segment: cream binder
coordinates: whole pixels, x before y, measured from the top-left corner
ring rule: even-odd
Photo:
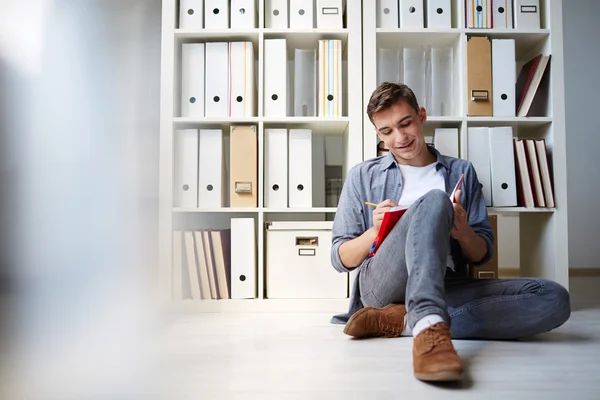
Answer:
[[[516,75],[516,66],[515,43],[515,39],[492,39],[492,73],[493,113],[494,116],[516,116],[516,101],[515,86],[517,78]]]
[[[540,29],[540,15],[539,0],[514,0],[514,21],[515,29],[528,30]]]
[[[316,0],[317,8],[316,12],[317,16],[317,28],[338,29],[343,29],[343,12],[344,12],[342,0]]]
[[[290,0],[290,16],[289,20],[290,28],[295,29],[314,29],[314,11],[313,0]]]
[[[232,29],[253,29],[257,27],[257,19],[256,4],[255,0],[231,0],[230,25]]]
[[[492,0],[493,18],[492,25],[494,29],[513,29],[514,25],[513,23],[513,19],[512,4],[513,0]]]
[[[201,300],[202,298],[200,288],[200,282],[198,272],[197,261],[193,233],[192,231],[185,231],[184,234],[185,242],[186,258],[188,270],[188,274],[190,289],[190,296],[192,300]]]
[[[467,158],[472,164],[476,172],[479,181],[482,186],[482,190],[486,205],[487,206],[492,206],[491,183],[491,171],[490,150],[490,146],[489,142],[490,136],[488,127],[469,127],[467,135]]]
[[[273,29],[284,29],[288,28],[288,0],[265,0],[265,27]]]
[[[198,207],[201,208],[213,209],[220,208],[225,206],[225,191],[224,166],[223,133],[221,129],[200,129],[199,134],[199,160],[198,183]]]
[[[213,247],[212,242],[210,236],[210,232],[207,230],[202,230],[201,232],[203,239],[204,252],[205,254],[210,292],[210,299],[219,299],[220,297],[218,289],[215,269],[214,260]]]
[[[204,16],[205,20],[205,29],[229,29],[229,0],[204,0],[205,8]]]
[[[451,28],[451,4],[450,0],[426,0],[427,17],[426,22],[426,28]]]
[[[491,42],[488,37],[467,35],[466,52],[467,95],[467,116],[493,116],[493,110],[492,75]]]
[[[231,299],[242,299],[255,298],[257,290],[257,258],[256,234],[255,221],[253,218],[231,218]]]
[[[201,294],[201,299],[211,299],[210,285],[209,282],[208,269],[205,251],[204,248],[204,242],[202,236],[202,231],[197,230],[193,232],[194,234],[194,240],[195,244],[198,268],[198,274],[200,282]]]
[[[490,143],[491,175],[492,181],[492,206],[497,207],[517,206],[516,177],[512,131],[512,127],[507,126],[505,127],[489,127]]]
[[[235,125],[230,127],[230,206],[236,208],[254,208],[258,207],[257,185],[258,181],[258,144],[257,127],[253,125],[247,126],[239,125]]]
[[[184,43],[182,46],[182,58],[181,117],[201,118],[205,116],[205,79],[204,75],[205,67],[205,45],[202,43]]]
[[[424,0],[399,0],[399,12],[400,28],[406,29],[407,28],[424,28]]]
[[[264,39],[264,55],[265,59],[264,68],[264,116],[270,117],[273,116],[287,116],[287,103],[288,99],[287,80],[288,71],[287,64],[287,43],[286,39]]]
[[[229,112],[229,116],[234,117],[247,117],[256,116],[255,88],[254,57],[254,48],[252,42],[229,42],[229,67],[230,75]]]
[[[179,300],[183,299],[183,273],[182,269],[183,267],[183,232],[178,230],[173,231],[172,242],[173,247],[172,252],[172,300]]]
[[[175,153],[174,157],[175,163],[175,187],[174,202],[176,207],[187,208],[198,208],[198,129],[187,129],[176,131],[175,140]]]
[[[206,63],[205,86],[205,117],[227,117],[229,113],[228,107],[229,87],[229,47],[227,42],[207,42],[205,45],[205,59]]]
[[[179,29],[195,30],[199,30],[203,28],[203,0],[180,0]]]
[[[312,131],[309,129],[289,129],[289,136],[289,208],[301,208],[312,207]]]
[[[265,129],[265,208],[288,208],[288,133],[287,129]]]
[[[376,28],[399,28],[399,19],[398,0],[376,0],[376,10],[377,14],[376,21]]]
[[[341,40],[319,40],[319,116],[336,117],[341,117],[343,104],[342,93],[342,45]]]
[[[294,66],[294,116],[305,116],[312,117],[317,115],[317,111],[316,107],[317,101],[317,72],[316,49],[300,49],[295,49]]]

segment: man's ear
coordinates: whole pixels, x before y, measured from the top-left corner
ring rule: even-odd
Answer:
[[[427,115],[426,111],[424,107],[420,107],[418,113],[421,124],[423,124],[425,123],[427,119]]]

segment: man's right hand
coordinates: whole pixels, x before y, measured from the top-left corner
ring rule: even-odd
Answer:
[[[373,212],[372,216],[373,222],[373,229],[376,234],[379,231],[383,218],[385,212],[389,211],[390,208],[398,206],[398,204],[391,200],[387,199],[377,205],[377,206]]]

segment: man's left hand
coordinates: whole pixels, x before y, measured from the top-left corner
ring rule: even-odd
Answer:
[[[457,190],[455,193],[453,205],[454,209],[454,222],[453,227],[450,233],[453,238],[459,241],[468,237],[471,232],[471,228],[468,223],[467,218],[467,214],[461,203],[460,197],[463,190]]]

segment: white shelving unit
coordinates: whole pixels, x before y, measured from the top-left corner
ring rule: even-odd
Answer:
[[[296,299],[288,300],[265,299],[265,222],[272,220],[324,220],[327,216],[332,217],[337,209],[330,207],[318,207],[302,209],[282,208],[273,209],[264,207],[264,130],[271,128],[303,128],[312,129],[314,135],[334,135],[342,137],[343,178],[350,167],[362,161],[362,84],[362,20],[361,7],[352,0],[344,0],[344,29],[321,28],[307,29],[273,29],[265,27],[266,0],[256,0],[257,28],[240,30],[234,28],[218,30],[199,29],[187,30],[179,28],[179,0],[163,0],[162,19],[161,125],[160,134],[160,149],[159,256],[161,291],[164,300],[179,307],[196,311],[259,311],[300,310],[341,311],[347,306],[347,299],[335,300]],[[217,209],[182,208],[174,207],[173,188],[174,156],[174,137],[179,129],[221,128],[226,141],[229,137],[229,128],[233,125],[249,125],[256,125],[258,134],[258,208],[233,208],[225,207]],[[258,295],[256,299],[240,300],[171,300],[172,268],[172,233],[174,229],[218,229],[229,228],[231,217],[251,217],[255,219],[257,230]],[[265,69],[264,40],[284,37],[287,41],[289,63],[295,47],[317,47],[319,39],[338,39],[342,41],[344,70],[343,83],[343,117],[273,117],[264,115],[264,75]],[[179,116],[180,100],[181,47],[183,43],[250,41],[254,44],[255,60],[257,115],[243,118],[188,118]]]
[[[377,28],[376,1],[363,1],[363,83],[364,159],[375,157],[378,139],[366,114],[366,108],[371,94],[378,84],[378,47],[398,48],[417,45],[451,45],[454,50],[453,65],[455,69],[454,96],[456,107],[452,116],[429,116],[425,126],[428,135],[432,135],[435,128],[442,127],[459,128],[460,156],[466,158],[466,137],[468,126],[512,126],[515,137],[538,139],[545,139],[552,165],[555,202],[555,209],[514,207],[488,208],[489,214],[499,214],[499,243],[512,243],[508,246],[500,247],[499,258],[517,259],[519,265],[510,265],[506,267],[519,267],[521,276],[536,276],[554,280],[568,288],[567,193],[565,112],[564,95],[562,4],[561,0],[540,0],[540,30],[496,29],[465,29],[464,0],[452,0],[452,27],[448,29],[401,29]],[[538,117],[472,117],[467,115],[465,42],[467,35],[488,36],[492,38],[515,38],[517,65],[517,75],[524,63],[539,53],[551,54],[549,98],[546,115]],[[502,217],[513,220],[516,215],[519,221],[503,231]]]

